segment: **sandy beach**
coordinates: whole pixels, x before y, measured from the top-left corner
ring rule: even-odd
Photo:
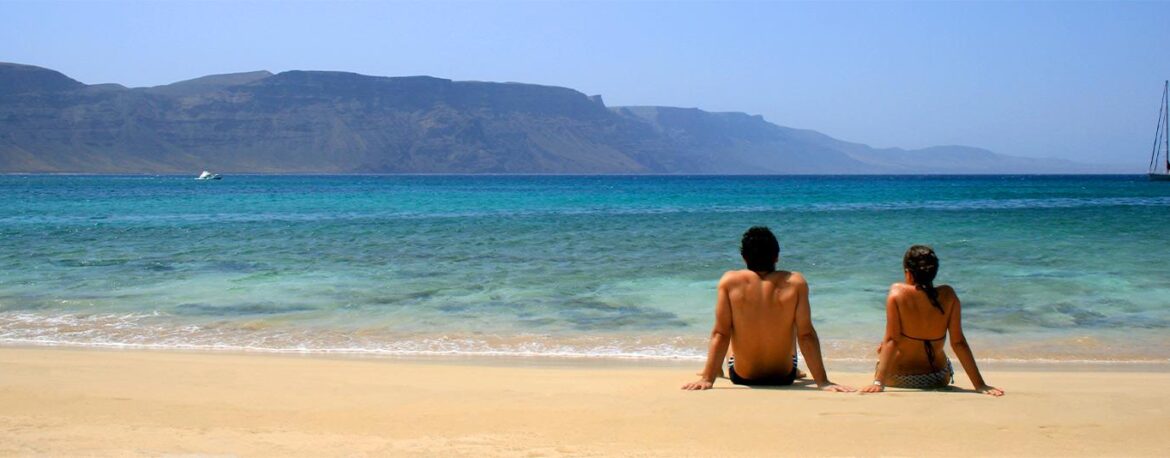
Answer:
[[[1170,399],[1162,389],[1170,384],[1169,372],[1035,371],[990,371],[987,378],[1009,392],[1000,400],[970,392],[914,392],[893,390],[877,395],[823,393],[806,386],[783,389],[746,389],[721,380],[713,391],[683,392],[677,387],[693,377],[690,365],[641,367],[627,363],[552,364],[509,361],[427,361],[329,358],[281,355],[92,350],[49,348],[0,348],[0,455],[178,455],[611,456],[923,456],[1038,456],[1162,455],[1170,446]],[[868,382],[869,373],[836,373],[835,382],[857,385]],[[971,386],[960,376],[958,387]]]

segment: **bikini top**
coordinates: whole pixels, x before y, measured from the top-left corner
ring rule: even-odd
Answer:
[[[902,312],[899,306],[898,311],[898,317],[900,332],[902,337],[913,340],[922,341],[925,353],[932,371],[936,371],[939,369],[935,367],[935,355],[932,342],[945,340],[947,336],[947,331],[945,328],[941,337],[931,339],[927,339],[910,336],[905,334],[901,319]],[[948,314],[947,318],[948,326],[950,317]]]

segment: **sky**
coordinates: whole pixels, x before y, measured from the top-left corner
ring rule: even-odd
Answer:
[[[982,147],[1003,154],[1130,166],[1143,173],[1149,158],[1164,80],[1170,78],[1170,2],[1134,3],[1108,2],[860,2],[513,2],[199,1],[77,2],[0,0],[0,60],[51,68],[87,84],[118,83],[132,87],[160,85],[210,74],[263,70],[335,70],[382,76],[428,75],[457,80],[510,81],[570,87],[589,95],[602,94],[607,105],[664,105],[758,114],[779,125],[816,130],[841,139],[882,147],[914,148],[955,144]]]

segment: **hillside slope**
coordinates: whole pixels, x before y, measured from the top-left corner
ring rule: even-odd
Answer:
[[[774,125],[757,116],[667,107],[606,107],[601,100],[567,88],[514,83],[462,82],[430,77],[376,77],[342,72],[292,71],[273,74],[263,71],[209,76],[152,88],[126,88],[115,84],[86,85],[55,71],[32,66],[0,63],[0,172],[185,173],[206,169],[230,173],[677,173],[747,174],[1033,173],[1086,172],[1091,168],[1067,162],[1012,158],[976,148],[956,146],[915,150],[881,149],[837,140],[819,133]]]

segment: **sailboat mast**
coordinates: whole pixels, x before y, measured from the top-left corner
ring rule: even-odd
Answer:
[[[1170,80],[1166,80],[1164,85],[1163,100],[1162,98],[1163,106],[1159,108],[1159,113],[1155,127],[1155,137],[1152,145],[1148,171],[1151,174],[1158,174],[1157,168],[1160,163],[1161,153],[1160,143],[1163,141],[1163,125],[1168,122],[1167,118],[1170,113],[1167,113],[1168,95],[1170,92]],[[1170,156],[1166,159],[1170,163]]]
[[[1165,151],[1165,169],[1167,174],[1170,175],[1170,80],[1166,80],[1164,83],[1163,110],[1165,114],[1164,118],[1164,142],[1166,148]]]

